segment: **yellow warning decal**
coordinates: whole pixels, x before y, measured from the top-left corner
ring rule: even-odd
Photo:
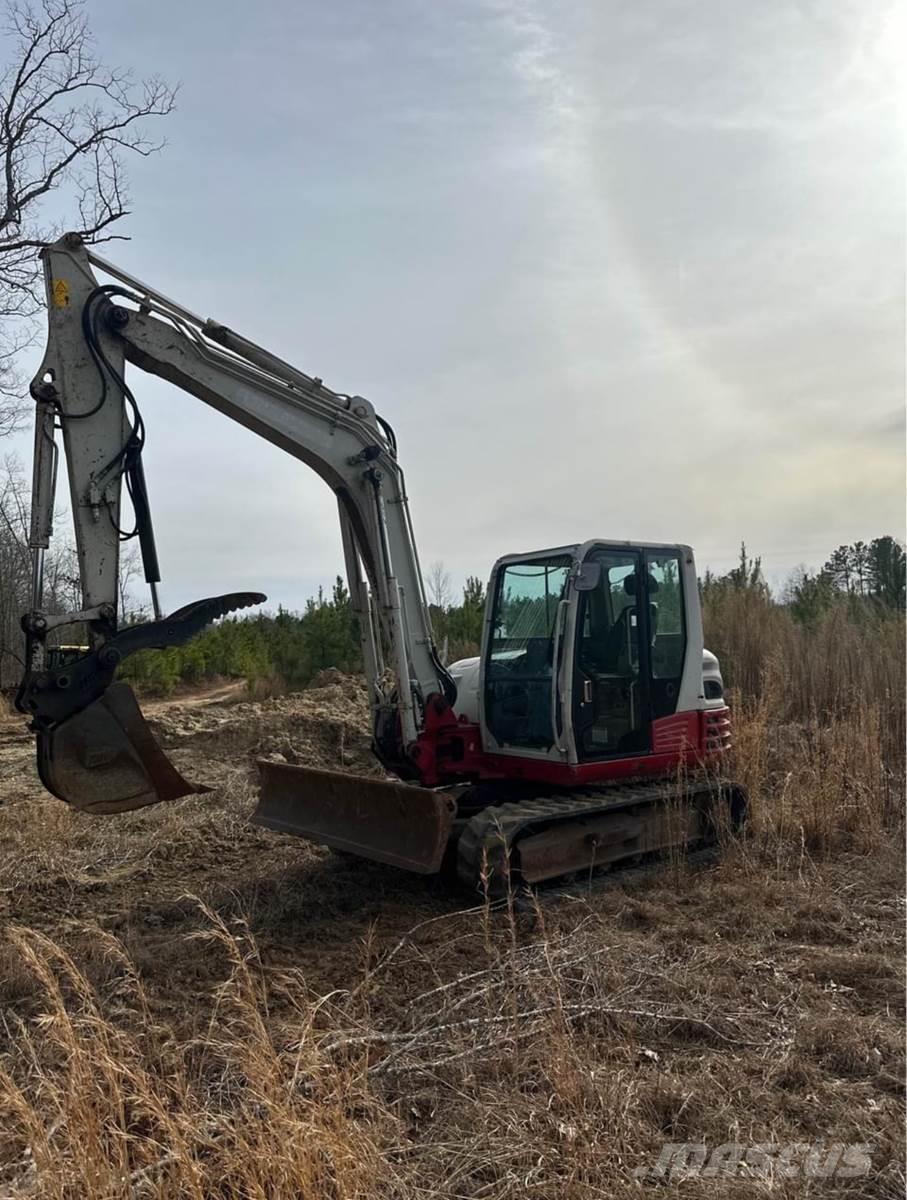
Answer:
[[[70,288],[68,282],[62,279],[54,279],[52,286],[52,294],[54,307],[65,307],[69,305],[70,299]]]

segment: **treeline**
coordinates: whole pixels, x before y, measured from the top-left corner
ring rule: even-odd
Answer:
[[[904,548],[891,536],[884,536],[867,543],[860,541],[838,547],[818,574],[811,575],[803,570],[794,573],[787,586],[785,597],[798,619],[810,622],[845,597],[858,612],[861,606],[904,613],[907,599],[907,559]]]
[[[743,545],[738,564],[722,576],[707,571],[700,582],[706,643],[719,656],[728,683],[749,696],[760,694],[767,672],[787,672],[798,712],[811,702],[826,704],[839,686],[835,662],[849,655],[848,677],[865,679],[867,695],[875,684],[895,689],[904,675],[900,662],[905,602],[905,553],[895,540],[889,537],[838,549],[819,572],[795,571],[776,599],[765,581],[760,558],[750,556]],[[225,620],[181,648],[140,655],[125,665],[123,674],[144,691],[161,693],[216,677],[245,678],[252,684],[291,689],[303,687],[327,666],[350,672],[362,670],[358,629],[344,581],[338,577],[330,594],[311,598],[302,613],[288,612]],[[480,578],[468,577],[459,601],[452,601],[449,580],[439,563],[434,565],[427,581],[434,637],[444,660],[450,662],[479,653],[486,589]],[[841,569],[844,562],[862,562],[863,546],[871,552],[861,572]],[[891,664],[883,685],[878,678],[880,653]]]
[[[338,575],[329,598],[320,588],[317,597],[309,599],[302,614],[279,609],[276,615],[266,614],[225,619],[181,647],[140,653],[125,662],[119,675],[147,693],[166,694],[181,684],[195,685],[211,678],[244,678],[252,685],[270,685],[277,689],[301,689],[321,670],[330,666],[346,672],[362,671],[359,634],[346,585]]]
[[[893,695],[903,678],[902,648],[905,604],[905,550],[893,537],[887,536],[836,548],[820,571],[796,570],[775,596],[764,579],[761,561],[742,548],[738,565],[723,575],[706,572],[701,583],[706,644],[720,656],[727,681],[746,695],[758,695],[767,672],[783,669],[790,675],[790,687],[801,710],[810,696],[820,706],[844,676],[832,669],[843,654],[851,658],[847,675]],[[224,620],[181,648],[139,655],[124,665],[123,675],[145,692],[162,694],[217,678],[244,679],[263,689],[298,689],[327,666],[351,673],[362,669],[359,635],[346,586],[339,576],[330,592],[311,597],[303,610]],[[20,616],[30,605],[31,562],[28,547],[28,489],[17,462],[8,458],[0,470],[0,685],[8,689],[18,684],[24,665]],[[483,580],[469,576],[460,595],[455,596],[443,564],[434,563],[425,578],[435,639],[445,662],[478,654],[486,596]],[[73,611],[80,606],[78,574],[73,548],[65,543],[46,557],[45,602],[49,611]],[[119,611],[129,612],[129,584],[138,574],[137,558],[125,556]],[[79,629],[64,630],[66,641],[80,641]]]
[[[861,541],[838,547],[819,571],[813,574],[802,568],[795,569],[782,589],[779,603],[790,608],[795,619],[808,624],[845,600],[853,613],[879,611],[904,612],[907,605],[907,555],[903,546],[892,537],[887,535],[866,543]],[[756,589],[770,594],[762,573],[761,558],[750,558],[743,544],[738,564],[725,575],[718,577],[707,571],[701,585],[703,597],[707,598],[713,588]]]
[[[125,662],[120,675],[148,694],[168,694],[180,685],[192,686],[214,678],[243,678],[254,687],[294,690],[305,686],[320,671],[330,666],[349,673],[363,670],[358,626],[345,582],[338,575],[329,596],[321,588],[317,596],[309,599],[303,612],[295,613],[280,609],[278,613],[225,619],[182,647],[142,653]],[[433,629],[440,652],[447,662],[479,652],[485,597],[484,583],[471,576],[465,584],[461,604],[430,604]]]

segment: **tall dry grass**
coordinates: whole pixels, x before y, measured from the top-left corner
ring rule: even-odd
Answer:
[[[806,627],[794,620],[789,610],[775,605],[757,590],[726,591],[711,597],[703,608],[707,645],[720,656],[734,714],[735,748],[731,770],[749,792],[751,828],[756,835],[813,852],[847,847],[869,852],[883,841],[900,837],[903,830],[905,754],[905,630],[903,614],[840,603]]]
[[[395,1135],[395,1116],[369,1091],[363,1062],[346,1063],[322,1054],[312,1028],[318,1011],[301,981],[272,979],[266,990],[254,945],[207,909],[211,931],[197,936],[216,941],[229,962],[229,974],[213,996],[207,1024],[195,1038],[176,1040],[170,1027],[154,1018],[143,984],[118,940],[95,929],[96,956],[107,961],[101,987],[96,986],[60,945],[36,931],[13,927],[8,935],[25,969],[37,980],[41,1009],[31,1022],[13,1021],[15,1056],[0,1067],[0,1178],[6,1186],[3,1195],[80,1198],[135,1197],[343,1197],[393,1193],[394,1167],[386,1152]],[[282,990],[297,1015],[292,1043],[278,1044],[267,1022],[268,1007]]]
[[[706,645],[720,657],[725,681],[739,697],[758,702],[769,689],[777,706],[772,716],[777,723],[815,718],[821,721],[858,707],[877,706],[886,716],[893,742],[903,742],[905,703],[905,615],[881,608],[840,602],[808,624],[798,623],[789,608],[776,605],[758,589],[727,589],[705,595],[703,618]]]
[[[739,705],[735,715],[731,771],[748,793],[748,827],[743,846],[754,851],[768,850],[774,854],[827,855],[844,849],[870,854],[886,843],[903,841],[904,824],[903,748],[894,749],[886,718],[878,704],[852,705],[821,720],[814,715],[803,721],[778,725],[774,718],[783,697],[780,683],[777,690],[768,687],[756,701]]]

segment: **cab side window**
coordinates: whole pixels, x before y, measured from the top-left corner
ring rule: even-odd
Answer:
[[[647,552],[646,567],[648,577],[653,717],[668,715],[675,711],[686,653],[686,635],[680,554]]]

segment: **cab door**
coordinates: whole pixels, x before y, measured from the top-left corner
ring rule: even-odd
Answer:
[[[650,678],[649,689],[652,720],[673,715],[677,710],[686,663],[689,640],[687,610],[689,579],[685,580],[684,555],[679,549],[671,547],[646,547],[644,554],[644,580],[648,601],[644,613],[644,639],[647,643]],[[692,580],[692,589],[695,596],[695,571],[690,557],[688,567]],[[698,669],[701,658],[698,654],[694,664]]]
[[[649,626],[648,591],[642,551],[624,547],[602,547],[593,549],[587,557],[587,576],[591,585],[579,591],[575,622],[572,691],[573,733],[578,761],[644,754],[651,749],[651,670],[647,631]]]
[[[564,712],[561,701],[568,646],[566,637],[571,593],[569,586],[574,560],[571,547],[530,556],[500,560],[494,572],[481,681],[483,740],[488,748],[497,753],[562,761],[567,753],[563,730],[569,714]]]

